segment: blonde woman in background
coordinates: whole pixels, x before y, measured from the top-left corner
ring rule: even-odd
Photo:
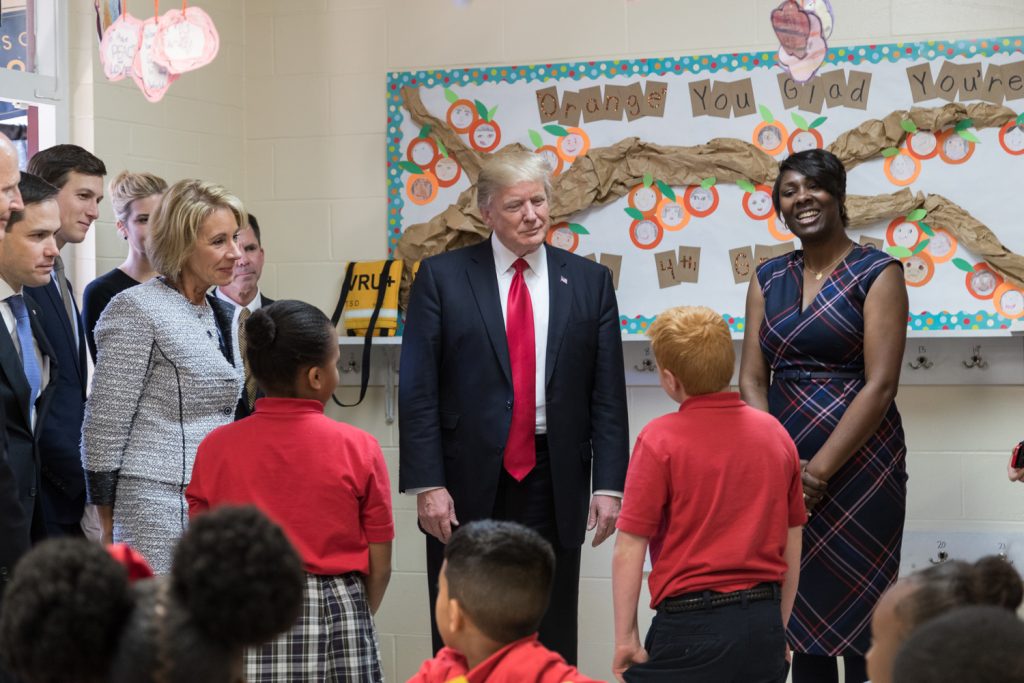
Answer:
[[[157,274],[146,253],[145,245],[150,219],[168,186],[165,180],[153,174],[123,171],[109,183],[109,194],[115,213],[117,230],[128,243],[128,255],[123,263],[91,282],[84,290],[83,297],[82,317],[87,341],[92,359],[96,362],[96,349],[94,329],[103,311],[114,296],[124,290],[149,280]]]
[[[248,219],[240,201],[218,185],[197,180],[182,180],[169,189],[154,212],[145,251],[159,275],[112,298],[96,327],[97,362],[83,427],[83,456],[88,502],[98,506],[105,542],[125,542],[143,554],[157,573],[169,572],[173,545],[187,526],[188,509],[183,490],[189,485],[198,444],[212,429],[231,422],[242,385],[242,375],[227,358],[224,339],[207,296],[209,288],[229,284],[241,253],[236,242],[239,229]]]

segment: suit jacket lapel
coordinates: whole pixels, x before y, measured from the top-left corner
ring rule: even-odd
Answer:
[[[68,348],[73,350],[72,356],[76,365],[76,372],[84,382],[79,356],[84,347],[76,342],[75,333],[68,318],[66,310],[55,281],[52,277],[50,281],[43,289],[49,304],[55,313],[67,338]],[[72,300],[72,309],[77,315],[77,307]],[[35,329],[35,320],[33,316],[33,329]]]
[[[467,269],[469,284],[497,358],[507,381],[512,384],[507,340],[495,270],[492,247],[488,239],[478,245],[466,249],[473,249]]]
[[[9,385],[18,398],[18,403],[25,425],[31,425],[29,410],[29,398],[30,388],[24,372],[19,353],[9,333],[8,334],[5,328],[0,331],[0,369],[6,377]]]
[[[563,254],[559,250],[550,248],[544,244],[547,254],[547,266],[549,282],[549,305],[548,338],[545,367],[545,386],[550,383],[555,363],[568,321],[572,295],[567,274],[568,266]]]

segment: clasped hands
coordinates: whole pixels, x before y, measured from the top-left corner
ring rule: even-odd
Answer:
[[[814,475],[808,468],[810,460],[801,460],[801,480],[803,491],[805,506],[809,515],[822,500],[827,490],[827,481]]]

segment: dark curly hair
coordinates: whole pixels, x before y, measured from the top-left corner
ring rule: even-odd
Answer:
[[[322,365],[327,361],[334,342],[331,322],[321,310],[307,303],[295,300],[282,300],[256,310],[245,323],[247,346],[246,354],[253,375],[268,394],[289,395],[292,391],[299,372],[308,368]]]
[[[127,572],[98,545],[82,540],[47,541],[28,553],[16,568],[0,623],[0,652],[12,669],[29,683],[55,683],[72,680],[84,683],[230,683],[240,678],[243,647],[268,641],[292,625],[300,613],[304,580],[301,561],[279,527],[253,507],[223,507],[198,517],[183,536],[175,553],[171,575],[128,585]]]

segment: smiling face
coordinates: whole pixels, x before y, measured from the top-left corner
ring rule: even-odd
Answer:
[[[103,197],[103,176],[85,175],[71,170],[64,185],[60,190],[56,200],[60,206],[61,226],[57,239],[60,247],[68,243],[77,244],[82,242],[91,226],[99,215],[99,203]]]
[[[658,200],[658,196],[654,189],[650,187],[642,187],[637,190],[634,195],[634,202],[635,208],[645,213],[654,208]]]
[[[576,133],[569,133],[562,142],[562,149],[568,156],[577,156],[582,149],[584,144],[583,137]]]
[[[765,126],[758,134],[758,141],[761,146],[768,149],[774,149],[780,145],[781,141],[781,135],[779,129],[774,126]]]
[[[55,235],[61,226],[58,202],[51,200],[30,204],[23,209],[22,219],[12,224],[0,245],[0,275],[16,292],[24,286],[34,287],[50,283],[55,258],[59,255]]]
[[[968,149],[966,140],[959,135],[953,134],[946,137],[943,143],[943,150],[945,155],[955,160],[963,158],[967,153]]]
[[[474,111],[467,105],[461,104],[453,107],[451,114],[451,121],[457,128],[464,129],[470,126],[474,120]]]
[[[494,194],[487,207],[482,207],[481,211],[484,222],[494,233],[496,238],[507,248],[518,256],[523,256],[536,250],[545,240],[549,225],[549,207],[543,184],[539,182],[521,181]]]
[[[912,136],[910,143],[914,152],[922,156],[926,156],[932,153],[935,149],[937,145],[937,140],[935,135],[930,131],[919,131]]]
[[[150,217],[155,210],[163,195],[155,194],[150,196],[133,200],[130,205],[127,222],[117,220],[117,229],[128,242],[131,249],[138,254],[145,254],[145,245],[148,233]]]
[[[762,190],[758,190],[751,194],[748,205],[752,213],[759,216],[765,216],[769,215],[772,209],[772,200],[770,195]]]
[[[893,241],[895,245],[911,248],[917,244],[919,236],[919,229],[915,224],[904,222],[896,226],[893,230]]]
[[[793,153],[814,149],[818,147],[816,138],[810,132],[802,131],[795,134],[792,141]]]
[[[181,278],[186,292],[198,289],[207,289],[212,286],[226,286],[233,280],[235,264],[241,256],[236,240],[239,229],[233,212],[226,208],[218,208],[201,224],[192,250],[182,269]]]
[[[434,169],[435,174],[439,181],[446,182],[452,180],[459,174],[459,167],[456,161],[449,157],[441,157],[436,163]]]
[[[663,223],[670,226],[673,226],[681,222],[683,216],[682,209],[678,204],[670,203],[663,207],[660,217]]]
[[[834,238],[837,233],[844,231],[839,204],[817,181],[791,169],[787,169],[782,176],[779,187],[779,210],[786,225],[803,243],[825,241]]]
[[[473,132],[473,139],[477,146],[483,148],[488,148],[495,142],[496,136],[496,132],[494,128],[491,124],[485,122],[479,125]]]
[[[920,256],[915,255],[907,258],[904,264],[905,279],[908,284],[919,284],[925,281],[928,277],[930,273],[930,268],[928,263]]]
[[[569,228],[565,227],[561,227],[553,231],[550,240],[551,245],[566,250],[572,250],[575,240],[573,234]]]
[[[971,282],[972,288],[979,296],[987,296],[993,294],[998,284],[995,277],[988,269],[983,269],[975,272],[971,277]]]
[[[423,139],[418,139],[412,143],[411,156],[413,162],[420,166],[428,166],[434,160],[435,152],[431,143]]]
[[[1020,316],[1024,311],[1024,294],[1017,290],[1011,289],[1003,293],[1000,297],[1000,307],[1005,315],[1012,318]]]
[[[899,180],[905,180],[913,176],[916,169],[914,162],[911,158],[900,153],[893,158],[890,168],[892,175]]]

